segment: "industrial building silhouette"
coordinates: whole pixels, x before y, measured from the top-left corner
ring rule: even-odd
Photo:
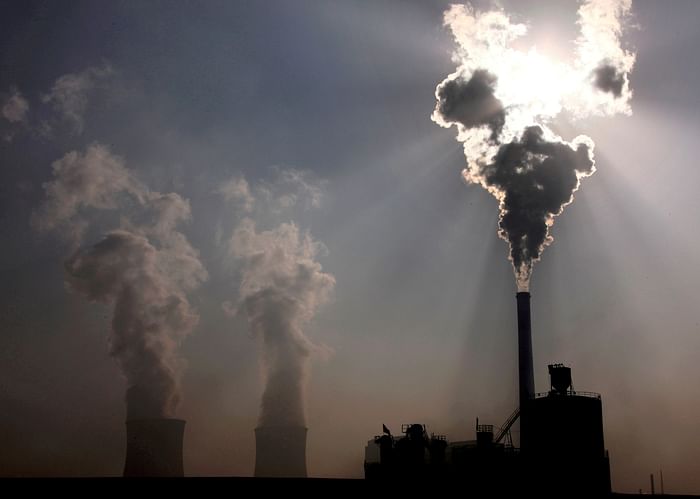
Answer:
[[[532,492],[576,494],[608,494],[611,490],[609,459],[604,444],[601,397],[597,393],[573,391],[571,369],[561,364],[549,365],[550,389],[543,393],[535,393],[531,334],[530,293],[520,291],[517,296],[519,371],[519,405],[500,427],[476,423],[474,440],[451,442],[443,435],[429,435],[422,424],[404,424],[398,437],[383,425],[384,433],[369,440],[365,449],[365,478],[369,480],[412,481],[437,478],[464,481],[474,490],[517,493]],[[520,426],[520,447],[514,447],[510,429],[518,419]]]

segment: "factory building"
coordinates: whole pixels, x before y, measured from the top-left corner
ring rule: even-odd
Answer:
[[[429,435],[422,424],[403,425],[401,434],[396,436],[384,425],[384,434],[369,440],[365,449],[365,477],[370,480],[412,480],[437,477],[464,482],[473,490],[512,492],[534,492],[576,494],[605,494],[611,491],[609,459],[604,444],[602,404],[600,394],[574,391],[570,368],[560,364],[549,365],[550,385],[548,392],[536,393],[534,387],[530,308],[530,293],[521,292],[517,294],[519,381],[519,405],[500,427],[476,423],[474,440],[449,442],[443,435]],[[520,429],[519,448],[513,445],[511,429],[518,420]]]

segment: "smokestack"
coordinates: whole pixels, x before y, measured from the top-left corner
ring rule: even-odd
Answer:
[[[517,302],[518,336],[519,368],[519,391],[520,405],[521,409],[525,406],[527,401],[534,397],[534,379],[531,328],[530,303],[530,292],[518,292],[516,296]]]
[[[160,418],[161,419],[139,419],[127,421],[127,446],[124,477],[182,477],[184,473],[183,468],[183,440],[185,420]]]
[[[516,294],[517,304],[518,338],[519,383],[520,424],[521,432],[521,449],[526,449],[528,445],[527,414],[528,401],[535,396],[531,328],[530,299],[530,292],[519,292]]]
[[[255,477],[286,477],[307,478],[306,461],[306,444],[307,428],[302,426],[270,426],[255,428],[256,447]]]

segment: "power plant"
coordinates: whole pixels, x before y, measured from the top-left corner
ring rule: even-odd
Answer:
[[[525,492],[606,494],[611,492],[609,459],[604,443],[601,396],[595,393],[574,391],[571,370],[562,364],[549,364],[550,387],[546,392],[535,392],[531,328],[530,295],[527,291],[516,294],[517,303],[519,404],[500,427],[476,421],[474,440],[449,441],[445,435],[428,434],[426,427],[420,423],[404,424],[399,435],[393,435],[390,429],[383,425],[383,433],[369,440],[365,449],[364,469],[366,480],[400,484],[425,479],[445,479],[466,483],[473,490],[519,493]],[[154,419],[132,419],[127,421],[127,446],[124,477],[183,477],[183,439],[185,420],[159,418]],[[307,428],[303,426],[274,426],[267,424],[255,429],[256,454],[254,476],[260,478],[307,478],[306,455]],[[519,421],[520,437],[516,447],[511,434],[512,426]]]
[[[571,369],[561,364],[549,364],[550,386],[547,392],[535,393],[531,332],[530,295],[527,291],[516,294],[517,304],[519,380],[519,405],[500,427],[476,423],[474,440],[449,442],[444,435],[428,434],[423,424],[403,424],[400,436],[394,436],[385,425],[383,435],[372,438],[365,448],[365,478],[371,480],[400,480],[437,477],[467,482],[473,490],[512,492],[575,493],[606,494],[611,492],[609,459],[604,444],[601,397],[597,393],[573,391]],[[514,446],[510,430],[518,419],[520,424],[519,447]]]

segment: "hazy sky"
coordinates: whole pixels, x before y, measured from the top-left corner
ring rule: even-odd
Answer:
[[[499,426],[517,405],[515,287],[506,244],[497,237],[497,203],[486,191],[459,178],[466,161],[454,131],[432,123],[435,86],[457,67],[450,57],[455,45],[441,18],[449,1],[301,1],[4,2],[0,4],[0,176],[0,475],[120,475],[124,459],[125,380],[107,348],[111,310],[64,288],[64,265],[71,245],[54,233],[38,233],[29,222],[46,198],[42,184],[52,180],[52,164],[73,150],[83,154],[91,144],[102,144],[151,191],[175,192],[190,201],[192,220],[179,227],[199,253],[210,278],[187,295],[201,320],[179,349],[186,362],[178,417],[186,418],[185,469],[189,475],[251,475],[262,387],[259,346],[243,315],[232,316],[222,304],[238,297],[241,273],[224,244],[243,212],[218,191],[229,179],[246,177],[255,196],[268,204],[254,216],[260,231],[292,221],[325,245],[314,257],[335,280],[334,293],[304,332],[316,345],[307,393],[308,465],[310,476],[361,477],[364,445],[385,424],[397,432],[402,423],[421,422],[452,440],[472,438],[476,418]],[[700,402],[700,313],[698,309],[700,174],[696,164],[700,103],[700,3],[694,0],[668,2],[635,0],[626,42],[637,51],[637,61],[631,77],[633,115],[555,123],[558,133],[569,138],[583,132],[595,139],[597,168],[553,227],[554,241],[535,268],[531,284],[535,378],[538,392],[548,389],[546,364],[561,361],[572,367],[575,389],[601,392],[614,490],[634,492],[648,484],[648,474],[663,468],[666,492],[700,492],[700,434],[696,431]],[[516,20],[530,25],[528,40],[551,57],[569,58],[576,32],[576,2],[500,1]],[[86,245],[114,226],[114,217],[91,214]],[[284,185],[280,171],[304,171],[305,184]]]

